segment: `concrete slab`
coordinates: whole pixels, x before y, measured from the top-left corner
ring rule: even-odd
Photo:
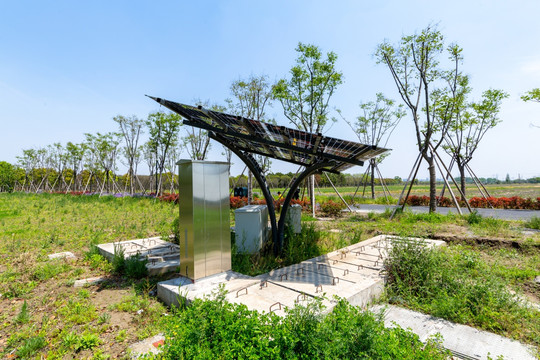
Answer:
[[[108,278],[104,277],[94,277],[90,278],[77,280],[75,281],[73,286],[76,288],[81,287],[92,285],[96,285],[100,283],[105,281]]]
[[[212,293],[217,291],[221,285],[226,286],[227,282],[237,279],[250,279],[254,281],[252,277],[251,277],[230,270],[223,273],[217,274],[200,279],[195,282],[187,277],[180,277],[158,283],[157,288],[157,296],[168,305],[173,305],[178,306],[180,297],[187,301],[188,303],[196,298],[210,297]]]
[[[532,360],[536,359],[534,347],[494,334],[476,329],[465,325],[455,324],[445,320],[391,305],[380,305],[369,308],[371,311],[377,313],[384,309],[384,317],[385,325],[389,327],[398,325],[403,328],[408,328],[418,335],[421,341],[425,341],[428,338],[438,333],[442,335],[443,339],[442,346],[452,351],[456,356],[464,358],[481,359],[488,359],[488,356],[495,359],[502,355],[504,359],[510,360],[514,359],[519,360]]]
[[[315,298],[322,298],[328,312],[335,304],[335,296],[346,299],[354,305],[364,306],[382,294],[384,287],[384,278],[380,273],[384,257],[394,241],[404,241],[399,238],[381,235],[357,244],[293,265],[271,271],[253,278],[230,271],[199,280],[195,283],[186,278],[173,279],[158,284],[158,296],[167,304],[178,304],[179,296],[187,300],[208,296],[222,284],[228,293],[227,297],[230,301],[244,303],[251,309],[259,311],[274,311],[273,305],[279,315],[284,314],[283,309],[299,303],[311,301]],[[441,241],[411,239],[407,241],[420,241],[427,246],[436,246],[445,243]]]
[[[50,260],[55,259],[61,259],[74,260],[78,258],[72,253],[70,252],[59,252],[61,253],[56,253],[48,255],[48,259]]]
[[[132,358],[136,359],[145,355],[146,354],[157,354],[160,352],[159,348],[164,342],[165,338],[163,334],[159,334],[152,337],[143,340],[129,346],[128,350]]]
[[[111,261],[115,256],[117,249],[122,249],[126,259],[132,256],[139,255],[141,260],[148,259],[147,267],[149,275],[153,276],[176,271],[180,265],[179,245],[165,241],[158,237],[147,238],[131,240],[97,245],[97,247],[101,255]]]

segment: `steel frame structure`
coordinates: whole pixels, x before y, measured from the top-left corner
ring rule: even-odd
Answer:
[[[285,127],[262,122],[237,116],[183,104],[146,95],[158,103],[183,117],[183,124],[196,127],[208,131],[209,137],[228,148],[243,161],[256,178],[267,204],[272,230],[272,238],[275,255],[281,253],[283,246],[285,222],[286,214],[294,193],[302,181],[310,175],[319,172],[327,172],[338,173],[353,166],[363,166],[364,162],[387,151],[387,149],[334,138]],[[282,206],[279,221],[277,220],[274,201],[264,175],[258,163],[251,154],[258,154],[306,167],[292,183]]]

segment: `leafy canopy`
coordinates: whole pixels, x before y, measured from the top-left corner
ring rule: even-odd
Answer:
[[[338,56],[332,52],[327,53],[324,59],[320,48],[314,45],[299,43],[296,49],[298,56],[296,63],[290,71],[291,79],[281,79],[273,88],[273,95],[282,104],[285,117],[299,129],[310,132],[320,133],[328,121],[329,101],[335,90],[343,81],[343,75],[334,68]]]

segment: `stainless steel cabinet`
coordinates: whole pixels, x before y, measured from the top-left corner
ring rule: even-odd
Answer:
[[[179,168],[179,205],[180,271],[181,275],[195,280],[231,269],[231,248],[229,210],[230,206],[228,163],[190,160],[180,160],[177,164]]]

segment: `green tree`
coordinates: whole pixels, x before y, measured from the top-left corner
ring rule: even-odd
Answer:
[[[298,56],[296,60],[296,65],[290,69],[290,79],[281,79],[273,87],[273,95],[281,104],[286,118],[299,129],[312,133],[321,133],[329,120],[336,120],[329,116],[330,108],[330,100],[336,89],[343,81],[343,74],[336,70],[337,55],[333,52],[327,53],[324,59],[320,48],[314,45],[299,43],[296,49]],[[315,197],[310,186],[310,198]],[[313,175],[310,181],[314,182]]]
[[[70,188],[71,184],[73,184],[73,188],[76,192],[80,187],[80,183],[78,183],[78,178],[79,170],[81,167],[84,156],[86,149],[85,144],[76,144],[69,141],[66,145],[66,149],[67,165],[71,168],[72,172],[72,176],[68,189]]]
[[[491,89],[484,92],[480,102],[467,103],[464,98],[458,102],[454,110],[454,117],[446,138],[447,144],[443,147],[450,156],[454,158],[460,174],[460,186],[463,194],[466,195],[466,179],[465,170],[467,165],[472,159],[474,153],[487,131],[499,124],[501,121],[498,117],[502,100],[510,96],[502,90]]]
[[[148,115],[148,117],[145,123],[148,129],[149,136],[148,145],[148,151],[153,154],[155,167],[155,176],[156,194],[162,194],[162,177],[164,169],[169,152],[172,147],[178,146],[179,135],[179,131],[181,124],[181,119],[180,115],[174,113],[156,112]]]
[[[459,65],[462,60],[462,49],[454,43],[444,47],[444,37],[435,27],[430,25],[417,34],[402,37],[400,43],[396,45],[392,45],[386,41],[378,45],[375,55],[378,63],[386,65],[390,72],[403,101],[410,111],[416,132],[416,141],[422,157],[427,161],[430,180],[430,212],[434,212],[436,208],[436,180],[435,159],[430,144],[436,150],[441,144],[452,121],[455,104],[459,101],[460,79]],[[441,67],[439,59],[446,50],[451,65],[446,70]]]
[[[274,120],[267,117],[266,112],[267,106],[271,106],[272,98],[272,85],[270,84],[266,75],[257,76],[252,75],[246,79],[240,79],[232,83],[230,89],[234,99],[226,99],[231,112],[246,118],[275,124]],[[269,171],[271,164],[270,157],[259,155],[253,155],[258,163],[264,175]],[[252,199],[252,175],[250,170],[248,176],[248,199],[250,203]]]
[[[16,175],[14,166],[9,163],[4,161],[0,161],[0,192],[12,192],[14,189],[16,179]]]
[[[143,120],[134,115],[130,117],[126,117],[121,115],[118,115],[112,119],[119,125],[120,133],[124,140],[123,151],[122,151],[125,157],[128,168],[128,178],[130,190],[130,194],[134,194],[134,179],[136,176],[138,161],[140,161],[140,149],[138,144],[144,122]]]
[[[112,132],[102,134],[98,132],[94,136],[93,134],[85,133],[86,140],[86,144],[90,153],[92,153],[94,159],[99,169],[103,170],[105,177],[104,177],[101,192],[106,187],[107,192],[111,192],[111,180],[113,173],[116,169],[116,163],[120,139],[119,134]]]
[[[401,119],[406,115],[403,109],[403,105],[395,106],[395,101],[387,98],[381,93],[376,93],[376,100],[364,103],[360,103],[361,115],[358,116],[353,124],[350,124],[358,137],[361,143],[378,146],[384,142],[383,148],[385,147],[391,134]],[[370,179],[372,198],[376,198],[374,189],[375,181],[375,166],[384,159],[387,155],[382,155],[375,159],[370,159],[371,172]]]

